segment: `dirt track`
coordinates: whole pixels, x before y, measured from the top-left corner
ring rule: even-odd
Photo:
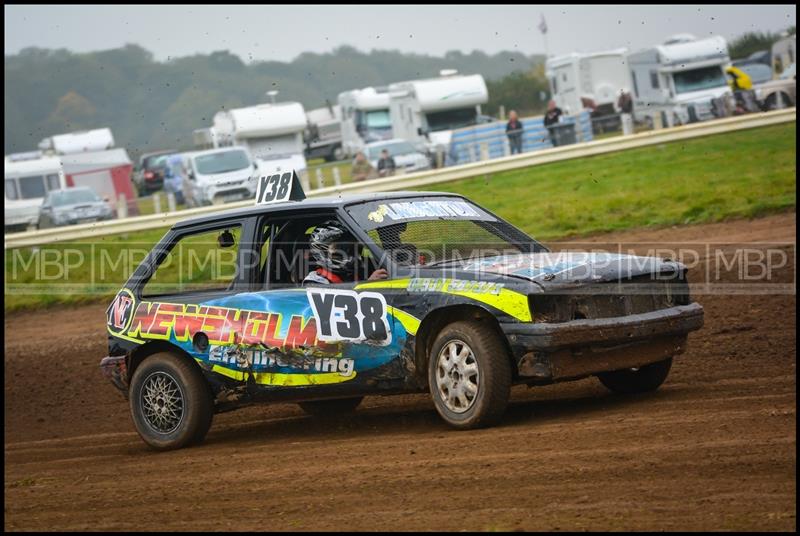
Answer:
[[[515,387],[507,416],[498,428],[466,432],[452,432],[439,419],[426,395],[367,399],[354,418],[340,422],[318,422],[291,405],[254,407],[218,416],[204,445],[176,452],[155,453],[147,449],[133,429],[125,400],[100,375],[97,365],[105,350],[103,305],[16,315],[5,319],[5,530],[426,530],[585,530],[639,529],[646,530],[796,530],[796,364],[795,296],[697,296],[706,309],[706,327],[690,337],[688,353],[676,359],[668,382],[655,394],[627,397],[611,395],[594,379],[534,389]],[[605,235],[600,241],[796,241],[794,213],[754,221]],[[793,282],[794,259],[779,278]]]

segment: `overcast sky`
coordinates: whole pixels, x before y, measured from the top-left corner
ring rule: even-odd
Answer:
[[[796,23],[795,5],[583,6],[529,6],[507,5],[477,6],[331,6],[327,5],[255,6],[250,5],[202,6],[87,6],[5,5],[5,54],[13,54],[26,47],[63,48],[81,52],[115,48],[128,43],[136,43],[151,51],[159,59],[228,49],[246,61],[259,60],[290,61],[302,52],[327,52],[342,44],[349,44],[361,50],[390,49],[441,56],[448,50],[496,52],[503,50],[517,50],[527,54],[545,52],[545,40],[538,28],[543,14],[547,25],[547,46],[550,54],[594,51],[625,46],[636,49],[652,45],[675,33],[693,33],[698,37],[719,33],[729,39],[747,31],[778,31]]]

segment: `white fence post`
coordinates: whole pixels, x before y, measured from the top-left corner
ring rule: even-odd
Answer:
[[[504,139],[503,146],[504,156],[508,156],[511,154],[510,147],[510,142],[508,137],[506,136]]]
[[[653,129],[655,130],[659,130],[663,128],[662,116],[660,111],[658,111],[652,116],[653,122]]]
[[[320,189],[324,187],[324,178],[322,170],[319,168],[316,169],[317,187]]]
[[[444,154],[442,150],[438,149],[436,151],[436,168],[438,169],[443,167],[444,161]]]
[[[342,184],[340,173],[338,167],[334,167],[332,168],[333,174],[333,179],[335,186],[341,186],[341,182]]]
[[[124,219],[128,217],[128,207],[125,193],[121,193],[118,197],[117,204],[117,219]]]
[[[154,214],[160,214],[161,212],[161,199],[160,194],[161,193],[157,192],[152,194],[154,210]]]
[[[490,153],[489,152],[488,142],[481,142],[480,145],[480,153],[481,159],[482,161],[489,160]]]
[[[499,108],[499,119],[501,120],[505,120],[505,107],[504,105],[500,105]]]
[[[310,183],[308,171],[307,169],[302,169],[298,175],[301,183],[301,185],[304,191],[310,191]]]
[[[167,204],[168,210],[168,212],[175,212],[176,210],[176,203],[175,196],[173,192],[168,192],[166,195]]]
[[[623,135],[632,135],[634,132],[632,115],[628,113],[622,113],[621,116],[621,120]]]

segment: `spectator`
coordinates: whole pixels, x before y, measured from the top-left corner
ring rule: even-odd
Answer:
[[[390,176],[394,175],[396,167],[396,164],[394,160],[390,155],[388,149],[383,149],[381,152],[381,156],[377,164],[378,175],[381,177]]]
[[[620,95],[617,103],[620,113],[629,114],[633,113],[633,101],[632,97],[630,93],[624,90],[620,90]]]
[[[358,182],[366,180],[373,177],[375,173],[375,170],[366,158],[363,152],[359,151],[356,155],[351,170],[351,176],[354,182]]]
[[[506,132],[509,140],[510,150],[511,154],[520,154],[522,151],[522,146],[523,124],[519,121],[516,110],[511,110],[509,113],[509,120],[506,126]]]
[[[548,103],[548,109],[544,117],[544,125],[548,130],[551,143],[554,147],[558,146],[557,139],[552,126],[558,124],[563,113],[561,109],[557,107],[556,102],[551,99]]]

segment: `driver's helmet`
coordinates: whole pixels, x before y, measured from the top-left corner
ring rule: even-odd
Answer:
[[[338,221],[330,220],[316,227],[311,234],[309,241],[310,256],[312,263],[345,279],[353,276],[355,269],[355,245],[354,240]]]

